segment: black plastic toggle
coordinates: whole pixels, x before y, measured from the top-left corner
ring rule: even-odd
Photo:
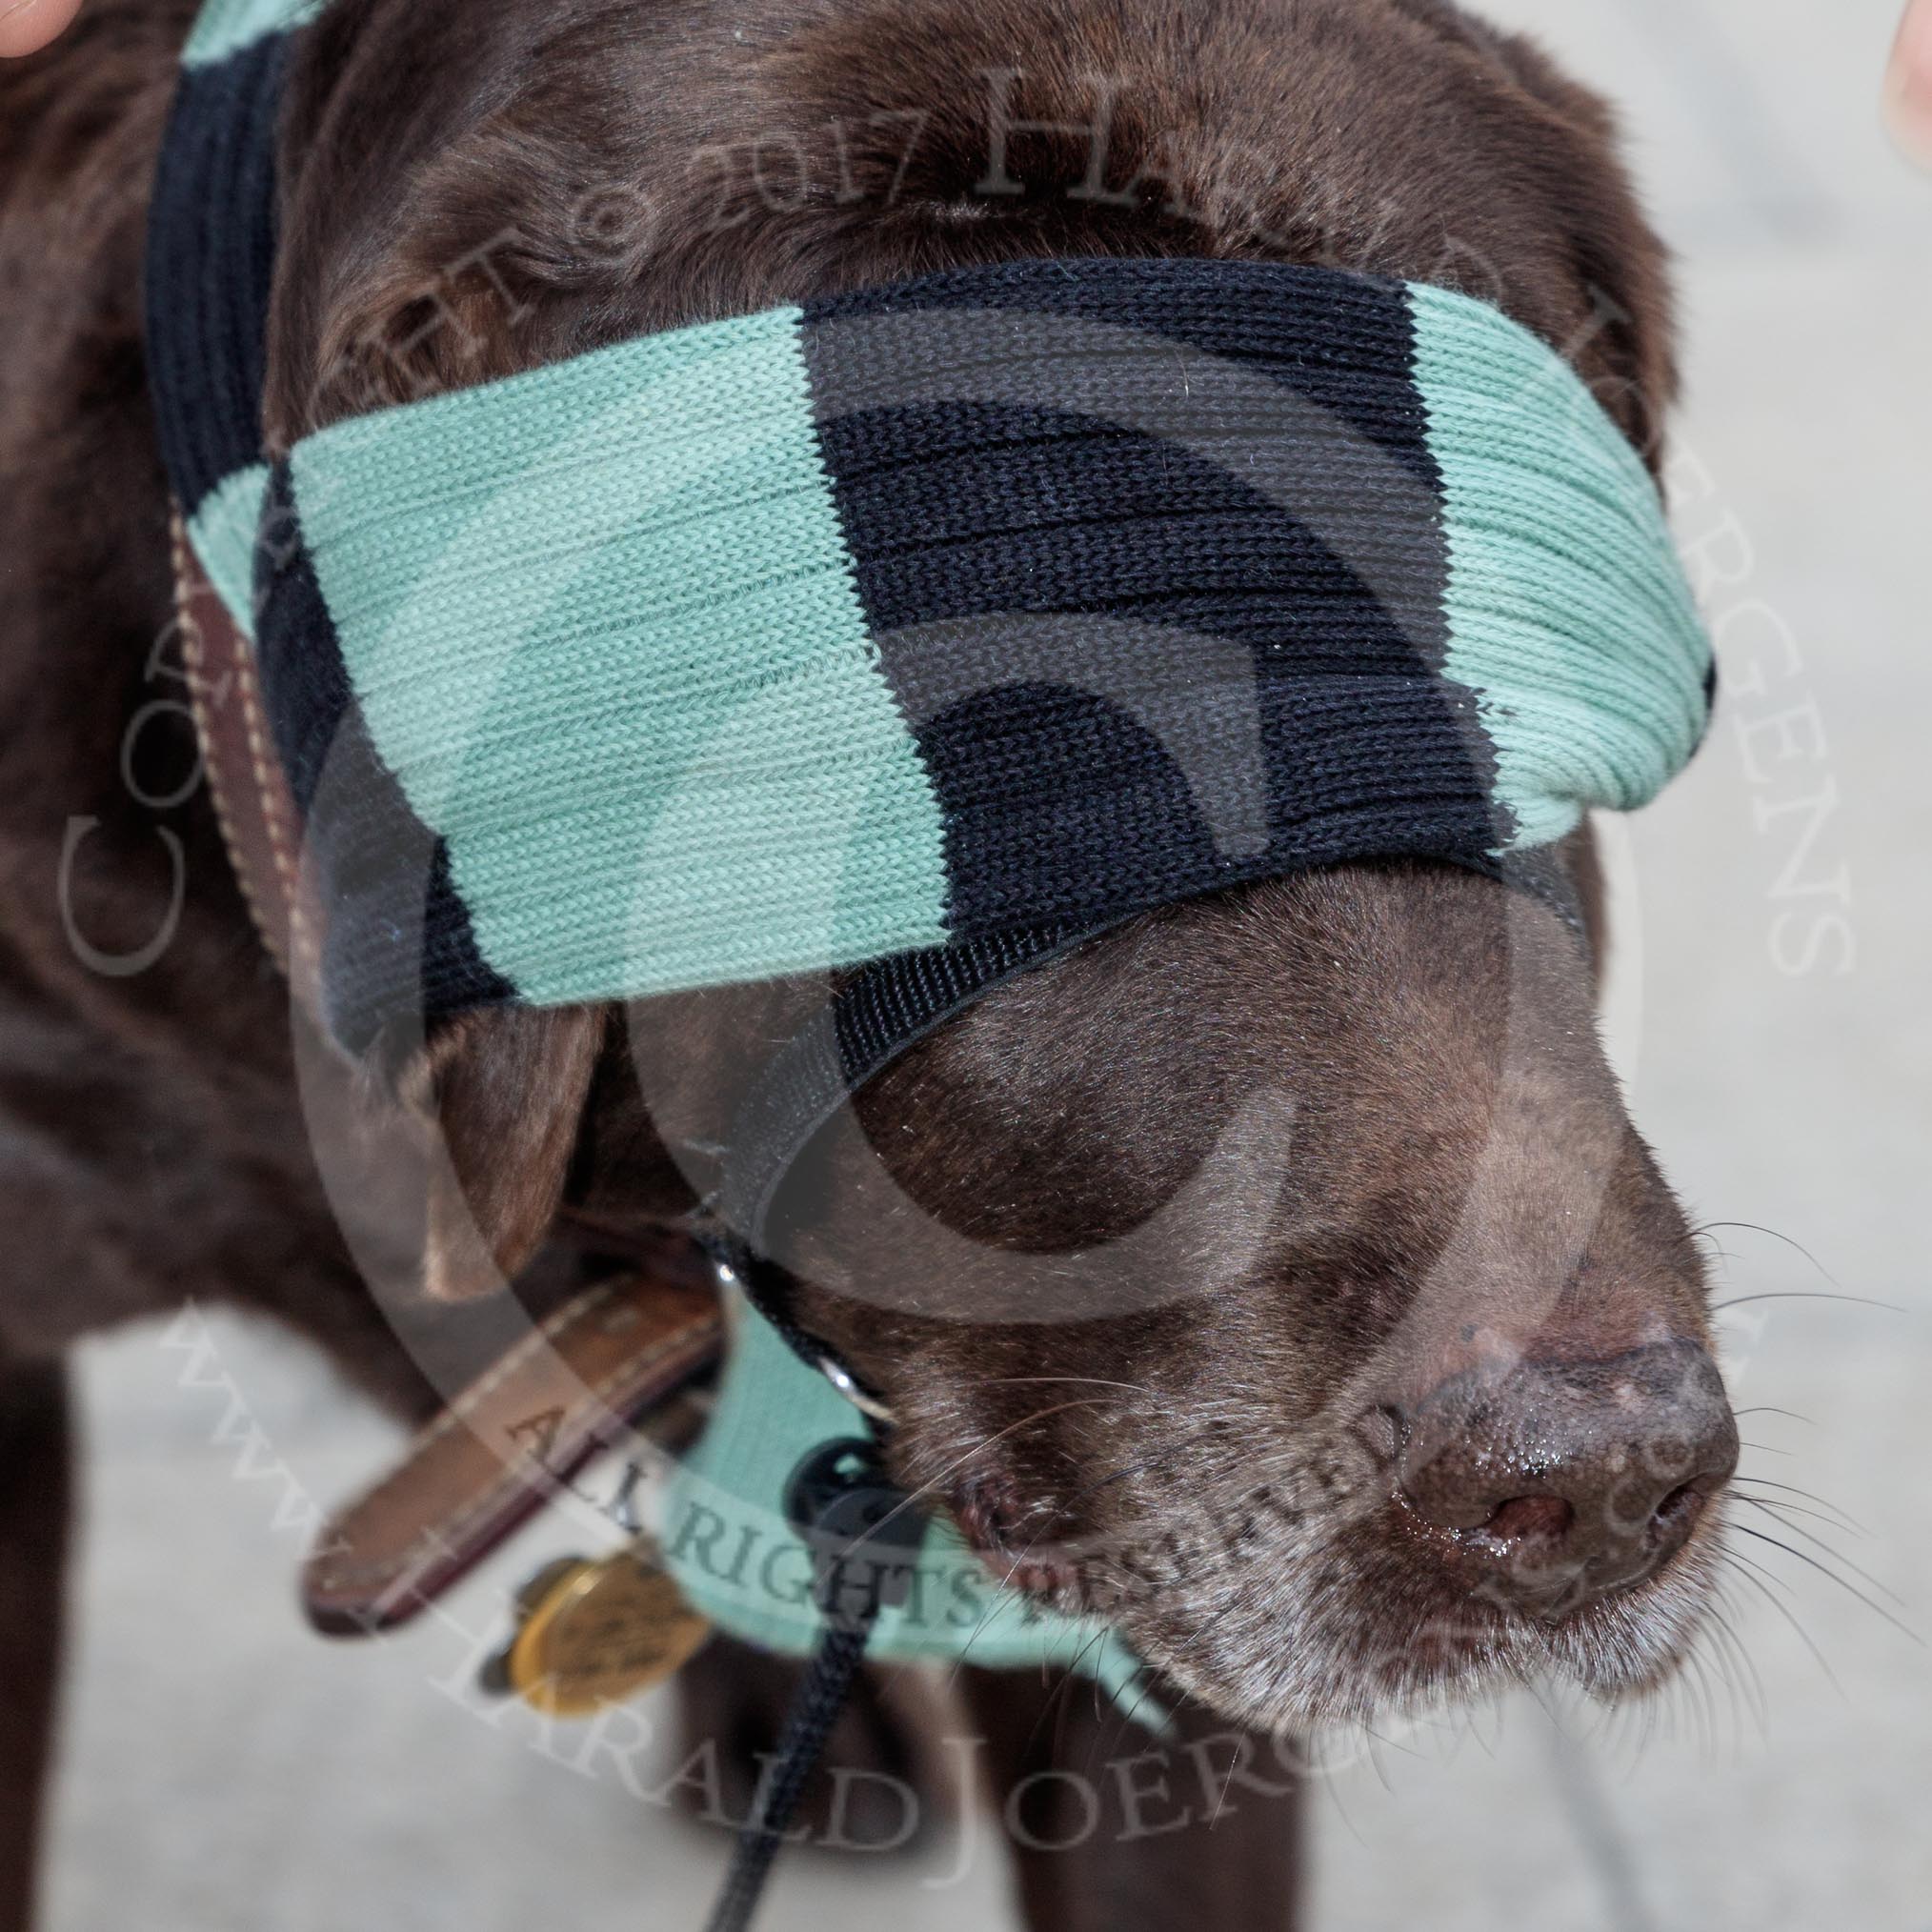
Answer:
[[[795,1470],[786,1487],[785,1513],[814,1557],[814,1600],[828,1621],[837,1627],[854,1627],[870,1620],[879,1608],[902,1606],[911,1593],[917,1552],[924,1539],[927,1519],[885,1473],[875,1444],[859,1437],[831,1440],[810,1453]]]

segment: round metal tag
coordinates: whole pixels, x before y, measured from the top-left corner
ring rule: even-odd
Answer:
[[[522,1609],[523,1620],[504,1662],[509,1686],[533,1707],[556,1717],[585,1717],[611,1703],[626,1701],[674,1676],[709,1637],[711,1625],[689,1606],[674,1578],[662,1568],[649,1545],[634,1545],[596,1561],[579,1560],[553,1564],[533,1581]]]

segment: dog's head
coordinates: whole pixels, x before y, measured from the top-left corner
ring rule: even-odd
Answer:
[[[1733,1466],[1737,1433],[1710,1356],[1701,1265],[1685,1220],[1628,1120],[1594,1029],[1595,946],[1535,898],[1446,866],[1342,866],[1153,914],[992,992],[875,1080],[788,1192],[787,1253],[802,1316],[894,1404],[899,1475],[944,1503],[1017,1585],[1109,1613],[1138,1650],[1212,1705],[1261,1725],[1351,1715],[1554,1666],[1606,1695],[1663,1680],[1696,1635],[1716,1564],[1714,1499]],[[1535,53],[1433,0],[1299,0],[1292,6],[785,0],[730,7],[594,0],[474,10],[450,0],[341,0],[301,52],[283,130],[290,186],[272,346],[270,431],[283,444],[344,415],[557,360],[622,337],[949,266],[1066,253],[1182,254],[1310,262],[1460,288],[1498,305],[1565,353],[1650,462],[1672,375],[1661,253],[1631,200],[1602,110]],[[688,1207],[762,1050],[787,1036],[802,996],[782,984],[661,999],[630,1010],[478,1016],[433,1041],[402,1084],[442,1119],[456,1179],[432,1206],[431,1281],[454,1294],[524,1260],[566,1197],[608,1221]],[[1584,835],[1561,852],[1586,907],[1597,891]]]

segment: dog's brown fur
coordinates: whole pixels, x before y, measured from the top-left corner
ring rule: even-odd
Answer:
[[[1705,1339],[1701,1278],[1680,1215],[1626,1119],[1590,1021],[1591,967],[1552,915],[1482,880],[1424,867],[1352,867],[1171,911],[996,993],[875,1084],[859,1107],[866,1132],[826,1152],[792,1238],[810,1315],[901,1406],[900,1462],[1048,1593],[1093,1587],[1076,1557],[1099,1549],[1128,1635],[1205,1704],[1268,1727],[1555,1663],[1604,1691],[1641,1686],[1673,1667],[1695,1623],[1708,1535],[1654,1581],[1547,1634],[1471,1598],[1454,1551],[1399,1517],[1381,1472],[1327,1523],[1256,1510],[1254,1469],[1303,1465],[1318,1433],[1358,1433],[1499,1353],[1596,1360],[1668,1337]],[[1673,382],[1663,262],[1622,178],[1604,111],[1533,50],[1433,0],[338,0],[295,61],[284,133],[287,198],[267,404],[278,443],[359,410],[548,362],[634,333],[954,263],[1053,252],[1180,253],[1316,261],[1469,288],[1563,348],[1647,457]],[[203,791],[157,810],[193,756],[170,646],[166,504],[146,406],[138,301],[145,191],[191,0],[96,0],[66,42],[0,78],[0,489],[8,533],[0,585],[0,1210],[12,1235],[0,1298],[0,1361],[56,1448],[62,1420],[34,1372],[87,1331],[200,1297],[268,1310],[318,1340],[376,1394],[410,1411],[427,1399],[412,1355],[443,1346],[439,1318],[417,1311],[404,1349],[382,1310],[420,1267],[450,1296],[527,1263],[564,1194],[607,1219],[686,1213],[749,1068],[736,1043],[778,1036],[798,996],[783,986],[657,1002],[626,1015],[499,1016],[462,1025],[375,1090],[312,1049],[299,1104],[288,1001],[254,941]],[[1128,1924],[1064,1868],[1025,1882],[1044,1924]],[[1012,1318],[1020,1300],[1084,1287],[1155,1304],[1045,1327]],[[1279,1821],[1253,1847],[1254,1922],[1278,1923],[1295,1854]],[[1189,1876],[1181,1834],[1110,1867],[1140,1905]],[[413,1116],[439,1113],[462,1198],[421,1159]],[[1157,1584],[1123,1549],[1194,1558]],[[1258,1095],[1263,1139],[1216,1144]],[[167,933],[139,972],[99,971]],[[999,1721],[1019,1762],[1038,1738]]]

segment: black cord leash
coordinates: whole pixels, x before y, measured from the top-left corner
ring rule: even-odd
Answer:
[[[743,1932],[752,1922],[772,1867],[803,1790],[822,1754],[831,1730],[847,1701],[861,1666],[873,1620],[869,1618],[859,1624],[826,1631],[786,1720],[770,1777],[764,1781],[752,1816],[740,1830],[726,1878],[706,1932]]]
[[[814,1557],[814,1598],[826,1621],[823,1634],[787,1717],[771,1768],[738,1837],[728,1873],[705,1932],[746,1932],[757,1908],[778,1849],[836,1719],[850,1697],[881,1609],[907,1600],[926,1520],[885,1473],[875,1439],[852,1437],[824,1444],[804,1459],[787,1485],[786,1513]]]

